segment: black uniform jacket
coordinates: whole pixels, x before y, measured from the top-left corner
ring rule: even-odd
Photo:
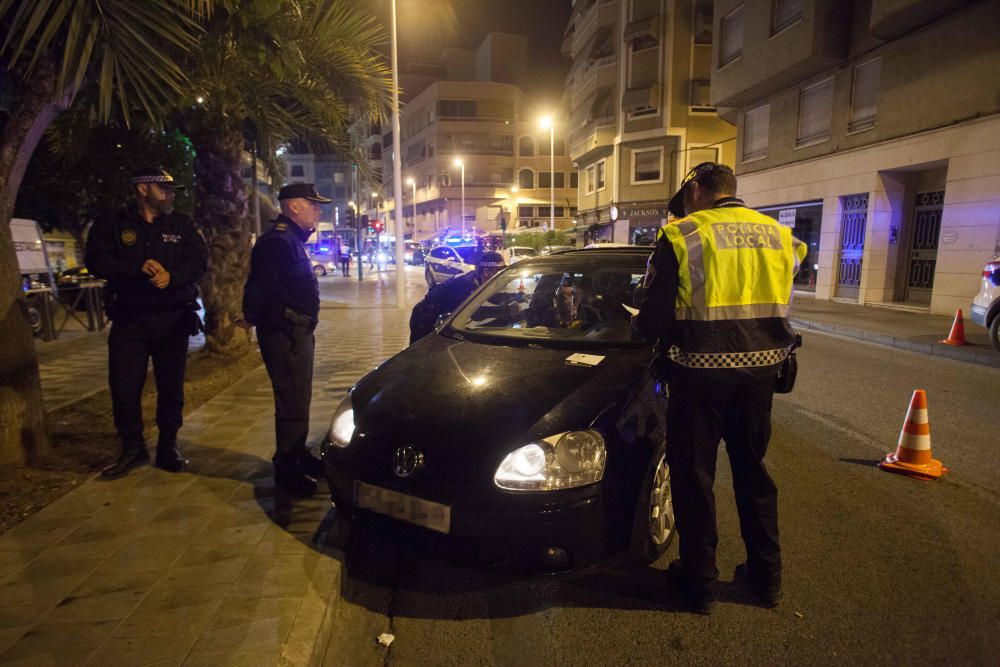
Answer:
[[[243,307],[245,318],[263,331],[285,330],[290,326],[284,310],[289,309],[298,315],[310,318],[315,322],[318,318],[320,304],[318,282],[312,270],[312,265],[304,246],[311,232],[301,228],[285,216],[279,214],[270,229],[257,240],[251,255],[250,273],[244,290]]]
[[[84,262],[91,273],[107,280],[114,300],[110,305],[114,313],[131,313],[185,306],[194,303],[197,296],[196,283],[206,272],[208,251],[204,236],[192,219],[182,214],[174,213],[159,216],[151,223],[146,222],[135,209],[131,208],[120,212],[110,219],[97,220],[89,233]],[[170,274],[170,281],[166,288],[159,289],[150,282],[150,277],[143,273],[142,266],[149,259],[157,260]]]

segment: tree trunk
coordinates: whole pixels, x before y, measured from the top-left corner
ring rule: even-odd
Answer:
[[[56,96],[57,65],[49,58],[43,57],[18,93],[0,139],[0,463],[20,463],[34,460],[48,452],[49,444],[45,427],[41,383],[32,333],[27,317],[27,308],[10,227],[18,190],[32,155],[44,133],[61,111],[67,109],[72,97],[67,93]]]
[[[206,350],[210,353],[227,356],[237,356],[249,351],[249,333],[235,324],[234,319],[242,313],[242,292],[248,274],[251,236],[246,193],[243,182],[241,160],[243,145],[242,131],[221,119],[217,122],[205,123],[192,137],[196,153],[195,163],[196,191],[195,219],[202,227],[209,245],[209,269],[201,284],[203,302],[205,306]]]

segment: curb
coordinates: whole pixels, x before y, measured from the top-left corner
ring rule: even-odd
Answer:
[[[905,337],[900,337],[826,323],[800,319],[793,317],[789,320],[793,327],[849,337],[880,345],[958,361],[1000,368],[1000,355],[991,350],[981,350],[974,347],[962,347],[915,341]]]

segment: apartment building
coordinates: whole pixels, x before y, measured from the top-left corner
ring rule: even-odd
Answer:
[[[436,72],[439,79],[427,78],[428,69],[420,71],[425,77],[420,88],[410,87],[401,117],[401,156],[405,237],[420,241],[453,235],[501,234],[501,215],[509,233],[571,228],[576,210],[576,175],[568,155],[566,125],[557,110],[537,108],[519,86],[527,74],[527,41],[524,36],[490,33],[476,50],[447,49]],[[387,220],[394,218],[392,133],[383,133],[378,151],[368,151],[374,161],[381,157],[381,183],[377,188],[379,209]],[[541,128],[540,117],[554,114],[554,129]]]
[[[967,306],[977,290],[983,263],[1000,251],[1000,113],[1000,3],[986,0],[716,0],[711,101],[738,125],[738,158],[736,163],[740,193],[748,203],[792,227],[795,234],[809,245],[810,253],[796,287],[815,293],[816,297],[949,314]]]
[[[351,166],[339,156],[304,152],[287,152],[282,156],[285,163],[285,183],[314,183],[319,194],[332,200],[329,204],[321,204],[322,212],[317,229],[318,234],[309,241],[313,244],[320,244],[331,239],[336,233],[336,229],[345,226],[347,221],[345,213],[351,198],[350,183],[352,172]],[[292,150],[304,151],[302,147],[293,146]]]
[[[563,52],[574,60],[566,82],[564,100],[570,111],[570,156],[579,173],[578,244],[599,241],[639,244],[652,243],[657,229],[666,222],[668,200],[689,168],[707,160],[732,165],[735,159],[735,127],[719,118],[709,96],[714,38],[712,0],[575,0],[562,45]]]

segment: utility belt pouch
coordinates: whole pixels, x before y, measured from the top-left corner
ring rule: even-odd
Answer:
[[[185,315],[185,327],[189,336],[196,336],[205,331],[204,324],[197,311],[199,307],[195,301],[187,304],[188,310]]]
[[[787,356],[780,366],[777,377],[775,379],[775,393],[785,394],[793,392],[797,374],[797,360],[794,350],[802,346],[802,341],[801,334],[796,331],[795,340]]]

